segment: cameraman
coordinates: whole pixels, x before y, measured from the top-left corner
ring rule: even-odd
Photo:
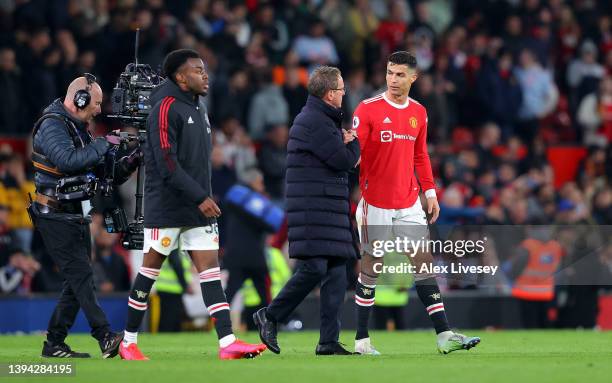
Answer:
[[[47,336],[42,352],[42,357],[89,357],[89,354],[72,351],[64,342],[80,308],[83,310],[91,328],[91,335],[98,340],[103,358],[115,357],[123,335],[112,332],[105,314],[96,299],[91,262],[90,209],[89,194],[72,195],[72,199],[60,198],[58,187],[61,178],[104,172],[105,156],[119,144],[118,137],[114,136],[93,139],[87,128],[92,119],[101,112],[102,90],[92,75],[87,74],[74,80],[69,86],[64,100],[57,99],[45,109],[43,115],[34,125],[32,159],[35,171],[36,198],[28,209],[35,227],[40,233],[47,251],[58,267],[64,279],[62,294],[49,322]],[[117,166],[115,182],[125,180],[137,164]]]

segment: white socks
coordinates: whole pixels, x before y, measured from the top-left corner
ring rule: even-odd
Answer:
[[[231,334],[219,339],[219,342],[220,348],[224,348],[236,341],[236,338],[234,334]]]
[[[137,340],[138,332],[132,332],[124,331],[124,336],[123,341],[125,345],[132,343],[136,344],[137,342]]]
[[[445,331],[438,334],[437,335],[437,341],[441,343],[447,341],[454,333],[455,332],[448,330],[450,331]]]

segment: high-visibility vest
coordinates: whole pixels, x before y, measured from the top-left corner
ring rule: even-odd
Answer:
[[[563,250],[561,246],[557,241],[551,240],[547,242],[542,242],[535,239],[526,239],[520,245],[529,252],[529,259],[525,268],[515,281],[512,290],[512,295],[516,298],[533,301],[551,301],[554,297],[554,274],[558,268],[563,254]]]
[[[409,297],[407,289],[401,289],[395,286],[381,285],[377,285],[376,289],[375,302],[375,306],[386,307],[400,307],[404,306],[408,303]]]
[[[157,291],[174,294],[183,294],[183,289],[173,268],[168,260],[166,260],[161,267],[158,278],[156,281],[155,286]],[[192,278],[191,267],[191,263],[184,251],[179,251],[178,255],[181,261],[185,280],[188,285],[190,284]]]
[[[270,289],[272,299],[277,295],[285,284],[290,278],[292,274],[283,254],[279,249],[272,247],[267,247],[265,252],[266,256],[266,263],[268,268],[271,284]],[[244,305],[248,307],[255,307],[261,305],[261,300],[250,278],[244,282],[241,292],[242,291],[244,301]]]
[[[375,295],[375,305],[383,307],[401,307],[407,305],[409,298],[408,290],[413,284],[413,276],[410,274],[399,274],[381,273],[378,278]],[[390,265],[397,266],[410,260],[404,255],[393,252],[385,255],[385,265]]]

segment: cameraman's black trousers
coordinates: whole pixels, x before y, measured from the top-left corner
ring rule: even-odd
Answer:
[[[35,220],[35,226],[42,236],[46,250],[59,268],[64,280],[63,289],[57,305],[49,321],[47,339],[54,344],[63,342],[74,322],[80,308],[82,308],[91,328],[91,333],[93,337],[100,341],[110,329],[108,321],[98,302],[94,292],[93,272],[90,261],[91,249],[91,237],[88,223],[67,222],[38,216]]]
[[[293,311],[316,286],[321,282],[320,295],[320,335],[319,344],[338,342],[340,330],[339,311],[345,297],[347,286],[346,259],[338,257],[311,257],[297,260],[295,273],[269,305],[266,314],[269,318],[277,322],[284,322]]]

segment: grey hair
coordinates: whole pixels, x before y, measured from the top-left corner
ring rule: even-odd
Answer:
[[[309,79],[307,87],[308,91],[310,94],[319,98],[323,98],[328,91],[331,90],[336,89],[338,85],[338,81],[341,75],[339,68],[328,66],[318,66],[312,73]]]

